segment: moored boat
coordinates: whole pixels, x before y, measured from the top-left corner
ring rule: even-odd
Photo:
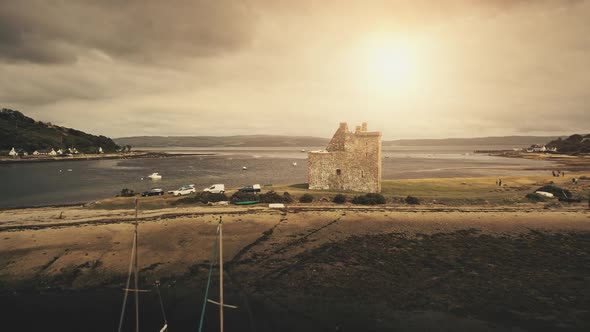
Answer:
[[[257,200],[253,200],[251,201],[246,201],[236,202],[233,204],[238,205],[248,205],[257,204],[261,202]]]
[[[162,179],[162,175],[158,174],[160,173],[155,172],[148,176],[148,178],[153,179],[151,180]]]

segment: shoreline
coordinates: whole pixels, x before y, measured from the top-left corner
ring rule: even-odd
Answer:
[[[537,188],[547,184],[553,184],[572,191],[575,195],[582,198],[582,202],[577,204],[586,204],[590,191],[590,174],[587,167],[582,171],[572,171],[564,177],[552,177],[549,171],[542,169],[532,169],[527,167],[526,170],[547,171],[547,175],[523,175],[501,176],[504,184],[501,188],[494,184],[497,178],[488,176],[421,178],[409,179],[393,179],[383,180],[381,193],[386,199],[385,207],[404,207],[403,199],[408,195],[418,197],[422,204],[414,207],[420,209],[424,206],[432,205],[452,208],[464,206],[497,207],[513,208],[519,204],[528,203],[524,198],[527,192],[533,192]],[[78,207],[89,209],[103,209],[110,210],[131,208],[133,198],[138,198],[147,205],[147,209],[152,211],[170,208],[181,208],[192,207],[196,205],[175,205],[175,201],[189,196],[175,197],[168,194],[161,196],[141,197],[139,191],[134,197],[100,197],[86,201],[77,201],[61,203],[0,207],[0,212],[6,212],[24,210]],[[280,194],[287,192],[291,194],[295,200],[302,194],[308,193],[315,197],[316,201],[309,206],[330,202],[333,196],[337,194],[344,194],[349,199],[363,193],[332,190],[313,190],[307,189],[306,184],[297,184],[283,185],[279,184],[263,188],[265,192],[274,191]],[[238,188],[227,187],[226,192],[228,199]],[[579,181],[575,186],[571,181],[571,177],[577,177]],[[265,205],[261,203],[250,207],[259,207]],[[359,207],[363,205],[352,205]]]
[[[509,214],[513,213],[526,214],[534,213],[551,214],[581,214],[590,216],[590,209],[577,205],[551,209],[531,203],[523,206],[490,206],[486,207],[464,206],[411,205],[389,206],[330,205],[312,204],[291,204],[283,209],[273,209],[266,206],[258,206],[246,208],[239,206],[220,207],[200,206],[185,207],[180,209],[172,208],[153,210],[142,210],[137,220],[140,224],[147,224],[164,220],[223,216],[228,217],[239,216],[302,214],[310,213],[327,214],[357,213],[370,214],[413,214],[423,216],[441,214],[466,214],[470,215],[485,214]],[[0,214],[0,232],[14,232],[49,229],[58,229],[72,227],[99,226],[118,224],[132,224],[135,220],[133,210],[128,209],[114,210],[89,210],[83,207],[69,206],[65,208],[40,208],[35,221],[24,218],[11,220]],[[84,213],[94,211],[94,213]]]
[[[59,157],[46,157],[48,156],[38,157],[32,156],[13,158],[8,158],[4,157],[0,158],[0,164],[36,163],[45,162],[76,161],[101,160],[122,160],[131,159],[168,158],[186,156],[205,156],[216,155],[213,153],[170,153],[164,152],[142,151],[121,154],[111,154],[97,155],[93,154]]]
[[[41,205],[18,206],[12,207],[0,207],[0,212],[6,211],[23,210],[37,209],[44,208],[60,208],[79,207],[83,207],[93,202],[76,202],[74,203],[55,204]]]
[[[590,154],[578,155],[571,155],[555,153],[527,153],[516,151],[509,151],[485,152],[475,152],[473,153],[485,154],[492,156],[509,158],[522,159],[541,161],[550,161],[555,163],[559,166],[561,166],[561,170],[581,172],[582,171],[590,171]],[[538,168],[530,168],[534,170]],[[541,169],[546,169],[547,167]]]
[[[351,203],[352,198],[361,193],[311,190],[300,184],[265,187],[265,191],[276,191],[279,195],[288,191],[294,200],[281,209],[270,209],[268,204],[262,203],[247,206],[229,205],[210,206],[195,199],[185,200],[195,195],[177,197],[169,195],[146,197],[112,197],[94,201],[40,206],[5,208],[0,209],[0,231],[16,231],[30,229],[61,228],[75,225],[84,226],[126,223],[132,222],[134,202],[138,198],[140,212],[139,220],[143,222],[204,216],[237,215],[255,215],[259,213],[345,213],[349,212],[384,213],[414,213],[418,214],[445,213],[536,213],[556,211],[567,213],[589,213],[590,173],[579,173],[580,181],[576,184],[572,184],[569,178],[545,176],[515,176],[503,178],[504,185],[500,187],[495,184],[495,178],[438,178],[411,180],[389,180],[383,182],[382,193],[385,199],[385,204],[371,206]],[[526,196],[545,184],[552,184],[570,191],[582,201],[567,203],[552,199],[529,200]],[[311,194],[314,198],[313,203],[302,203],[297,200],[304,194]],[[346,199],[344,204],[333,203],[332,199],[337,194],[344,194]],[[418,198],[420,205],[407,204],[404,199],[409,195]],[[226,194],[228,198],[238,189],[226,188]]]

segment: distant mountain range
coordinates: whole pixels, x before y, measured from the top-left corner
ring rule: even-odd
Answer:
[[[501,136],[499,137],[462,138],[430,139],[406,139],[390,141],[383,141],[383,146],[501,146],[526,147],[536,144],[545,144],[559,138],[558,136]]]
[[[136,147],[280,147],[325,147],[330,142],[328,138],[301,136],[259,135],[240,135],[238,136],[146,136],[115,138],[114,141],[121,146],[128,145]],[[410,139],[383,141],[383,146],[502,146],[527,147],[534,144],[544,144],[558,138],[557,136],[508,136],[504,137],[462,138],[434,139]]]
[[[329,138],[306,136],[262,135],[212,136],[147,136],[125,137],[113,139],[103,136],[97,136],[85,133],[81,131],[34,120],[17,111],[3,108],[0,112],[0,151],[14,148],[23,149],[29,152],[40,149],[76,147],[80,152],[93,153],[100,147],[106,152],[115,151],[120,146],[145,147],[297,147],[304,148],[328,146]],[[383,141],[383,146],[499,146],[526,147],[536,144],[546,144],[551,142],[560,147],[576,150],[577,143],[581,144],[579,149],[584,149],[588,143],[587,136],[575,136],[563,141],[558,140],[568,137],[546,136],[514,136],[471,138],[423,139],[410,139]],[[577,142],[579,137],[582,142]]]
[[[236,136],[144,136],[116,138],[113,140],[120,145],[130,145],[134,147],[299,147],[303,148],[312,147],[322,147],[328,145],[329,139],[323,138],[304,136],[259,135],[240,135]]]
[[[100,147],[106,152],[112,152],[119,148],[117,144],[109,138],[104,136],[96,136],[77,130],[37,121],[22,114],[21,112],[5,108],[0,111],[0,150],[21,149],[31,154],[35,150],[47,149],[74,148],[83,153],[96,153]]]

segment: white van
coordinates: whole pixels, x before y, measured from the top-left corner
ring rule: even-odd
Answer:
[[[210,187],[203,189],[203,192],[218,193],[224,193],[225,189],[224,184],[215,184]]]

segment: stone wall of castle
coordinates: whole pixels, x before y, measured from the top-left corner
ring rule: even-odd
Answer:
[[[346,123],[341,123],[326,149],[321,151],[313,151],[308,154],[308,181],[310,189],[337,190],[345,190],[374,193],[381,191],[381,132],[368,132],[366,122],[361,126],[357,126],[354,133],[349,131]]]

